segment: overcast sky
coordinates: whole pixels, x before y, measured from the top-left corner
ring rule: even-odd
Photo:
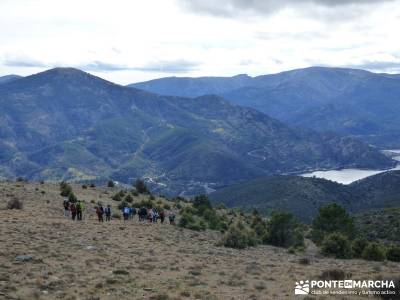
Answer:
[[[58,66],[76,67],[118,83],[124,84],[168,76],[229,76],[246,73],[252,76],[311,66],[345,66],[380,72],[400,73],[400,0],[197,0],[9,0],[0,0],[0,75],[13,74],[27,75]]]

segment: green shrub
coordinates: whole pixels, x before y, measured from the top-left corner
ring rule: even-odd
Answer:
[[[172,207],[168,204],[164,204],[163,208],[166,210],[170,210],[171,208]]]
[[[356,238],[352,243],[352,256],[355,258],[361,258],[362,256],[362,254],[366,246],[367,246],[369,242],[364,238]]]
[[[289,213],[273,213],[267,225],[268,230],[266,235],[263,238],[263,243],[270,244],[275,246],[288,248],[289,247],[299,247],[304,245],[304,238],[302,229],[300,224],[293,215]]]
[[[128,193],[125,197],[125,201],[129,203],[132,203],[133,201],[133,197],[129,194]]]
[[[395,245],[391,245],[387,250],[386,255],[387,259],[391,261],[398,262],[400,262],[400,246]]]
[[[344,235],[340,233],[333,233],[329,235],[323,240],[321,249],[323,254],[327,256],[331,256],[336,258],[347,259],[351,258],[352,254],[351,248],[351,244],[347,237]]]
[[[205,210],[209,210],[212,209],[212,206],[210,201],[207,195],[198,195],[200,196],[196,196],[193,200],[193,207],[197,210],[199,215],[202,215]]]
[[[115,184],[114,181],[110,180],[107,182],[107,187],[113,188],[114,186],[115,188]]]
[[[145,180],[139,179],[138,178],[135,182],[134,186],[135,186],[137,192],[141,194],[149,194],[149,190],[146,185],[144,181]]]
[[[339,205],[335,203],[320,207],[318,214],[312,222],[311,238],[315,243],[320,244],[323,240],[326,235],[331,233],[338,232],[350,238],[354,235],[355,231],[354,220],[349,215],[345,209]]]
[[[87,189],[87,185],[85,184],[83,184],[82,187],[82,189]]]
[[[71,192],[72,194],[72,188],[69,184],[65,182],[61,182],[60,185],[60,195],[64,197],[68,197]]]
[[[367,260],[378,261],[384,261],[385,259],[385,254],[384,250],[382,246],[375,242],[373,242],[371,243],[365,247],[364,251],[363,249],[362,258],[363,258]]]
[[[68,196],[68,200],[73,203],[77,202],[78,200],[74,193],[71,191]]]
[[[245,227],[244,223],[239,222],[239,223],[231,225],[223,238],[222,244],[226,247],[239,249],[243,249],[249,247],[256,246],[257,242],[256,234],[250,229]]]

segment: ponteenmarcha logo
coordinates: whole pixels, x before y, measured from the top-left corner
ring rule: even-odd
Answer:
[[[309,280],[304,281],[296,282],[295,290],[295,294],[298,295],[304,295],[309,294],[310,288]]]

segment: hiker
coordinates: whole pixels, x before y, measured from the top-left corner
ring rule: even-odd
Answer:
[[[98,221],[100,222],[104,222],[103,216],[104,214],[104,209],[102,205],[100,203],[96,208],[96,212],[98,217]]]
[[[153,223],[157,223],[157,222],[159,215],[156,209],[153,208],[152,212],[153,210],[153,216],[152,221]]]
[[[69,207],[71,214],[72,220],[75,221],[77,213],[77,211],[75,203],[71,202],[71,205],[70,203]]]
[[[162,225],[164,223],[165,217],[165,212],[162,210],[159,215],[161,223]]]
[[[69,209],[70,203],[68,199],[64,199],[63,203],[64,211],[64,215],[65,217],[69,217]]]
[[[84,209],[83,203],[79,200],[76,205],[76,212],[77,220],[81,221],[82,219],[83,207]]]
[[[132,207],[131,212],[131,216],[132,220],[133,218],[137,213],[137,211],[135,207]]]
[[[175,225],[175,215],[172,211],[169,215],[169,221],[171,225]]]
[[[123,210],[123,215],[124,221],[127,221],[129,217],[130,212],[130,208],[128,206],[124,206],[122,212]]]
[[[111,205],[107,205],[107,208],[106,206],[105,211],[106,221],[110,221],[111,219]]]
[[[147,218],[147,211],[145,207],[142,207],[139,212],[139,221],[145,221]]]
[[[154,213],[152,209],[149,209],[148,213],[147,214],[149,223],[151,223],[153,221]]]

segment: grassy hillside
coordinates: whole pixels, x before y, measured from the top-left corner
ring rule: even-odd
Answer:
[[[81,222],[73,222],[63,216],[62,205],[63,198],[59,195],[59,185],[47,183],[1,182],[0,205],[1,210],[0,227],[0,298],[13,299],[147,299],[155,300],[202,299],[212,300],[230,299],[292,299],[295,282],[307,278],[332,278],[330,274],[360,280],[367,278],[386,277],[394,278],[398,273],[399,264],[391,262],[375,264],[364,260],[344,260],[321,257],[310,244],[302,254],[289,254],[286,249],[269,246],[262,246],[241,250],[220,247],[215,244],[222,234],[214,231],[196,232],[165,224],[140,223],[136,220],[127,222],[117,219],[101,224],[97,222],[91,200],[112,204],[115,211],[116,202],[110,199],[118,188],[97,187],[84,189],[79,185],[73,185],[74,193],[81,199],[86,200],[86,218]],[[14,198],[22,199],[25,207],[21,210],[3,210],[7,202]],[[355,297],[351,299],[365,299],[365,296]],[[337,299],[334,295],[325,299]],[[310,294],[309,299],[318,299]]]

